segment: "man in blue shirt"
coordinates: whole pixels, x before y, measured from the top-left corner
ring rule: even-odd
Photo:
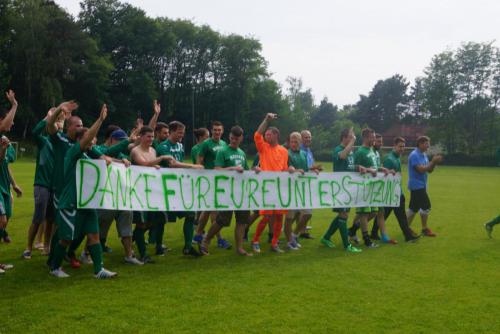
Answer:
[[[408,173],[409,171],[408,188],[411,193],[409,208],[407,212],[408,222],[410,225],[418,211],[420,214],[422,226],[422,235],[432,237],[436,236],[427,225],[428,216],[430,212],[431,206],[430,200],[427,193],[427,173],[432,173],[437,164],[439,164],[443,159],[441,155],[434,155],[430,162],[426,153],[430,145],[430,138],[426,136],[422,136],[417,139],[417,148],[410,153],[408,160]]]

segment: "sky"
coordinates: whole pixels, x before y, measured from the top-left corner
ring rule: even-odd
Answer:
[[[341,106],[358,102],[360,93],[367,95],[378,80],[388,78],[397,73],[403,75],[412,83],[416,77],[421,76],[434,55],[449,49],[456,49],[464,42],[495,42],[495,46],[500,46],[500,1],[496,0],[422,0],[414,1],[392,0],[310,0],[306,1],[286,0],[255,0],[249,1],[223,0],[129,0],[124,1],[141,8],[151,17],[163,16],[173,19],[188,19],[198,24],[206,24],[223,34],[233,33],[258,39],[262,45],[262,53],[267,61],[272,77],[286,88],[286,78],[290,76],[302,78],[305,88],[310,88],[317,102],[326,96],[331,103]],[[76,17],[80,9],[78,0],[55,0],[59,4]]]

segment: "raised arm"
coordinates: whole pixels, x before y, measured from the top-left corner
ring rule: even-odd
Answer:
[[[104,120],[106,119],[107,115],[107,108],[106,104],[103,104],[99,117],[84,135],[80,142],[80,147],[82,150],[89,146],[89,145],[96,136]]]
[[[345,160],[353,149],[356,139],[353,128],[351,127],[349,134],[350,138],[350,140],[348,144],[344,149],[344,150],[339,153],[339,155],[340,159]]]
[[[277,114],[269,113],[265,115],[265,117],[261,124],[259,126],[257,130],[260,134],[264,135],[267,128],[270,120],[277,119]]]
[[[6,93],[7,100],[8,99],[11,104],[11,108],[3,120],[0,121],[0,131],[10,131],[11,126],[12,128],[14,118],[17,110],[18,104],[16,98],[15,100],[15,95],[14,91],[10,90]]]
[[[152,128],[153,130],[156,127],[160,112],[161,112],[161,105],[156,101],[158,100],[154,100],[153,107],[153,115],[149,122],[148,126]]]
[[[47,133],[52,135],[56,133],[58,129],[56,125],[56,122],[62,112],[68,113],[70,114],[75,110],[78,108],[78,104],[74,101],[68,101],[61,103],[47,118]]]

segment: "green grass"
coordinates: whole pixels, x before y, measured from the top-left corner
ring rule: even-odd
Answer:
[[[319,245],[319,238],[334,215],[328,210],[315,210],[312,222],[315,240],[304,241],[302,251],[278,255],[270,253],[266,244],[263,254],[249,258],[238,257],[232,252],[213,248],[210,256],[199,259],[187,259],[182,256],[182,224],[167,224],[165,240],[174,250],[155,264],[138,268],[122,264],[122,252],[115,230],[111,230],[110,243],[115,252],[105,256],[105,266],[119,272],[119,278],[109,281],[98,281],[92,278],[90,265],[77,270],[67,269],[72,278],[62,280],[49,276],[44,263],[45,259],[36,252],[31,260],[21,260],[33,206],[32,194],[33,162],[22,161],[13,164],[15,176],[26,192],[23,198],[15,199],[14,214],[8,228],[14,243],[0,245],[0,260],[14,264],[16,268],[0,277],[0,332],[46,333],[61,332],[195,332],[240,332],[251,333],[274,332],[305,333],[313,332],[406,333],[493,332],[498,330],[498,311],[500,307],[500,290],[498,286],[500,259],[500,228],[495,239],[488,240],[481,224],[499,214],[500,172],[498,168],[474,168],[440,167],[430,177],[430,192],[433,208],[429,223],[439,237],[424,239],[415,244],[405,244],[394,217],[388,220],[389,233],[400,241],[399,245],[365,250],[360,254],[347,254],[339,249],[331,250]],[[232,226],[223,233],[232,240]],[[339,235],[333,240],[340,246]],[[418,229],[420,221],[416,220],[414,228]]]

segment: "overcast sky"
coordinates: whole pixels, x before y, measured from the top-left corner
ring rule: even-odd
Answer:
[[[450,48],[457,48],[463,41],[489,42],[495,40],[495,45],[500,46],[500,0],[455,1],[423,0],[414,1],[390,0],[310,0],[306,1],[284,0],[254,0],[250,1],[222,0],[129,0],[128,3],[141,8],[150,16],[189,19],[198,24],[208,24],[213,29],[225,34],[235,33],[256,38],[262,43],[264,56],[274,79],[283,84],[288,76],[302,77],[305,88],[311,88],[317,101],[326,96],[333,104],[342,105],[356,102],[360,94],[367,94],[377,81],[398,73],[413,81],[429,63],[433,55]],[[75,16],[79,13],[79,0],[55,0]]]

